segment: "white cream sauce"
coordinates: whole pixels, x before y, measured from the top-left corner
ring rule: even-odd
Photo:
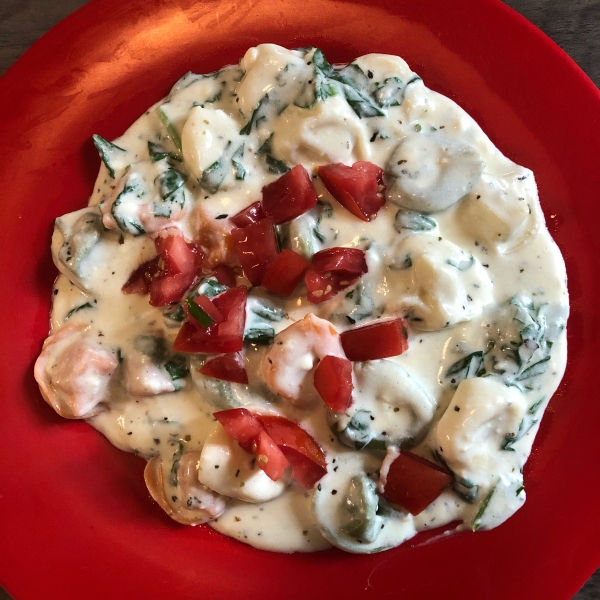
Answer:
[[[568,302],[564,261],[545,227],[532,172],[507,160],[460,106],[427,88],[400,58],[372,53],[334,71],[316,50],[291,51],[269,44],[250,49],[239,64],[209,75],[186,74],[165,99],[156,104],[111,145],[97,139],[104,160],[87,209],[58,218],[51,250],[60,274],[55,286],[50,332],[83,331],[99,353],[119,357],[119,365],[94,379],[93,367],[61,365],[96,381],[91,405],[83,415],[117,447],[160,462],[168,511],[193,517],[197,502],[175,477],[179,458],[187,452],[203,452],[194,467],[214,510],[205,518],[214,529],[261,549],[286,552],[321,550],[333,544],[352,552],[372,552],[396,546],[422,530],[460,520],[470,529],[496,527],[525,502],[522,472],[545,408],[565,369]],[[280,229],[284,244],[308,258],[319,249],[342,245],[365,250],[369,271],[351,288],[318,305],[308,304],[303,286],[287,301],[257,288],[250,290],[246,328],[267,328],[298,351],[277,352],[279,371],[269,376],[264,367],[267,348],[246,342],[243,353],[250,384],[231,384],[197,373],[206,356],[175,357],[171,346],[180,324],[148,304],[148,296],[122,294],[121,288],[135,268],[155,255],[152,231],[177,225],[189,240],[208,235],[220,239],[223,215],[232,216],[260,198],[262,187],[278,178],[284,168],[303,164],[311,174],[324,163],[370,161],[384,168],[387,202],[371,222],[360,221],[333,199],[315,174],[313,178],[320,204]],[[321,354],[343,354],[336,339],[297,337],[301,318],[311,313],[341,330],[385,316],[404,316],[409,323],[409,349],[399,357],[354,365],[354,404],[346,415],[333,414],[318,400],[310,379]],[[273,483],[215,422],[212,412],[237,406],[288,417],[312,433],[327,455],[328,471],[312,492],[305,490],[288,477]],[[416,517],[378,497],[375,487],[387,447],[392,459],[400,446],[452,470],[456,483]],[[69,390],[52,388],[64,341],[46,346],[35,369],[44,397],[70,403]],[[190,369],[192,374],[173,378],[173,365]],[[275,309],[273,319],[257,315],[265,304]],[[361,427],[360,414],[374,417]],[[358,513],[362,534],[354,530]]]

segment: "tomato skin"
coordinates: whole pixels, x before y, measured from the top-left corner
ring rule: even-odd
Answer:
[[[303,166],[298,164],[278,179],[262,188],[262,207],[266,215],[272,218],[277,225],[290,221],[306,212],[317,204],[317,195],[308,172]]]
[[[229,219],[231,222],[238,227],[243,228],[249,224],[256,223],[266,218],[261,201],[257,201],[252,204]]]
[[[159,261],[159,257],[158,256],[142,264],[131,273],[126,283],[122,286],[121,291],[125,294],[134,294],[145,295],[149,293],[150,289],[150,285],[153,277],[160,272],[158,265]]]
[[[242,449],[256,456],[258,465],[273,480],[280,478],[285,468],[291,464],[293,477],[302,486],[309,490],[326,473],[327,465],[324,452],[312,436],[297,424],[281,416],[254,414],[244,408],[237,408],[217,412],[213,415],[221,424],[229,436],[237,441]]]
[[[348,359],[330,355],[326,355],[319,363],[314,373],[314,385],[317,391],[327,406],[335,412],[344,412],[352,406],[352,394],[353,390],[352,373],[352,364]]]
[[[247,288],[241,286],[224,291],[210,300],[225,319],[221,322],[213,324],[206,328],[199,327],[186,320],[179,331],[173,345],[174,350],[178,352],[199,353],[220,353],[239,352],[242,348],[246,312]]]
[[[253,443],[258,435],[264,428],[255,414],[244,408],[236,408],[215,412],[213,415],[219,422],[231,438],[236,440],[245,451],[249,453],[253,453]]]
[[[276,260],[279,251],[274,229],[274,221],[269,217],[256,223],[252,223],[242,228],[233,229],[232,234],[238,259],[246,276],[254,287],[261,284],[264,275],[269,266]]]
[[[158,232],[154,242],[158,256],[143,264],[133,271],[122,289],[123,293],[129,294],[134,293],[143,295],[150,292],[150,305],[161,307],[173,302],[178,302],[196,279],[197,274],[198,258],[201,254],[194,243],[188,245],[182,233],[176,226]]]
[[[453,480],[452,475],[446,470],[427,460],[408,452],[402,452],[390,465],[383,494],[388,500],[400,505],[413,515],[417,515],[431,504]]]
[[[364,161],[354,163],[351,167],[340,163],[336,163],[319,167],[318,173],[326,188],[336,200],[350,212],[363,221],[370,221],[376,217],[377,213],[385,203],[385,197],[379,190],[383,183],[383,170],[372,163]]]
[[[238,442],[245,451],[256,456],[258,466],[274,481],[279,480],[290,463],[268,433],[258,416],[243,408],[227,410],[215,412],[213,416],[219,421],[229,436]]]
[[[197,250],[195,244],[187,244],[181,230],[173,227],[160,231],[154,241],[157,253],[163,262],[162,271],[165,276],[189,273],[195,271],[196,258]]]
[[[218,379],[235,383],[248,384],[248,376],[245,368],[243,359],[240,353],[229,353],[214,357],[207,361],[199,370],[201,374]]]
[[[399,355],[408,349],[408,336],[406,323],[401,317],[381,320],[340,333],[340,341],[345,354],[348,359],[355,362],[380,359]]]
[[[212,274],[217,280],[221,284],[231,288],[236,287],[237,277],[235,271],[231,268],[225,265],[220,264],[216,266],[213,270]]]
[[[309,266],[309,262],[304,257],[289,249],[284,249],[266,271],[263,277],[261,285],[266,289],[274,293],[284,297],[289,297],[293,292]]]
[[[256,447],[254,451],[257,461],[257,465],[264,471],[267,476],[274,481],[278,481],[282,476],[285,469],[290,466],[290,462],[282,451],[274,442],[266,431],[261,431],[258,435],[255,441]]]
[[[330,271],[342,272],[359,276],[367,272],[368,268],[366,263],[365,252],[357,248],[334,247],[322,250],[314,254],[311,260],[311,268],[321,272]]]
[[[157,307],[161,307],[174,302],[178,302],[193,283],[196,278],[196,267],[197,251],[195,245],[188,245],[181,231],[175,227],[159,231],[154,241],[159,260],[159,272],[152,277],[150,284],[150,304]]]
[[[317,252],[312,258],[310,266],[305,276],[305,282],[307,289],[307,298],[310,303],[317,304],[329,299],[356,282],[362,275],[368,272],[368,268],[365,257],[365,252],[356,248],[334,247]]]
[[[325,453],[313,437],[297,424],[283,417],[271,415],[257,415],[257,417],[275,443],[282,451],[292,466],[292,476],[301,486],[310,490],[318,480],[325,475],[327,468]]]

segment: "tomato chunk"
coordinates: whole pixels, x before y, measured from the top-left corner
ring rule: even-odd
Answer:
[[[210,300],[223,317],[224,321],[210,325],[206,328],[200,327],[186,320],[179,331],[173,345],[174,350],[180,352],[203,353],[221,353],[238,352],[242,349],[244,329],[245,324],[247,291],[245,287],[241,286],[224,291]]]
[[[345,412],[352,404],[352,394],[353,390],[352,373],[352,364],[348,359],[330,355],[326,355],[319,363],[314,373],[314,385],[317,391],[328,407],[335,412]]]
[[[194,271],[196,259],[196,245],[186,243],[183,233],[177,228],[169,228],[159,232],[155,240],[155,245],[157,253],[162,261],[162,271],[165,276],[190,273]]]
[[[197,252],[195,247],[187,244],[182,232],[174,227],[160,231],[155,239],[155,245],[159,259],[160,271],[153,276],[150,283],[150,305],[160,307],[170,303],[179,301],[192,284],[196,278],[196,262]]]
[[[135,294],[144,295],[149,294],[152,278],[160,272],[158,265],[159,261],[159,257],[158,256],[142,264],[132,272],[127,281],[122,287],[122,292],[126,294]]]
[[[327,467],[324,451],[312,436],[297,424],[283,417],[268,415],[256,415],[274,442],[281,450],[292,465],[292,476],[302,487],[309,489],[313,487],[315,483],[325,475]]]
[[[248,384],[248,376],[245,368],[243,359],[240,353],[229,353],[218,356],[207,361],[199,370],[201,374],[218,379],[235,383]]]
[[[235,271],[231,268],[225,265],[217,265],[213,270],[213,275],[219,283],[228,287],[236,287],[237,277]]]
[[[385,203],[385,197],[380,188],[383,184],[383,170],[372,163],[362,161],[355,163],[350,167],[341,163],[332,164],[319,167],[318,173],[326,188],[337,201],[349,211],[363,221],[370,221],[376,217],[377,213]]]
[[[245,451],[256,456],[258,466],[274,481],[280,479],[284,471],[290,464],[286,457],[265,429],[258,416],[243,408],[215,412],[213,416],[219,421],[229,436],[238,442]]]
[[[406,323],[401,317],[393,319],[386,319],[348,330],[340,334],[341,345],[347,358],[352,361],[360,361],[375,360],[399,355],[408,349],[408,335]]]
[[[317,195],[308,172],[302,165],[297,165],[274,182],[262,188],[262,206],[265,214],[273,219],[276,224],[280,224],[290,221],[306,212],[317,204]]]
[[[302,278],[310,263],[305,258],[293,251],[288,249],[284,249],[266,271],[262,280],[262,286],[268,290],[283,297],[289,297],[292,293]]]
[[[274,221],[269,217],[256,223],[252,223],[242,228],[233,229],[232,234],[238,259],[246,276],[254,286],[260,285],[267,268],[276,260],[278,253],[278,247],[274,227]]]
[[[266,217],[261,201],[257,201],[230,218],[235,226],[242,228],[250,224],[259,222]]]
[[[417,515],[433,502],[452,481],[452,476],[446,470],[427,460],[408,452],[402,452],[390,465],[383,494],[389,500],[400,505],[413,515]]]
[[[365,252],[356,248],[334,247],[317,252],[312,258],[310,266],[305,276],[305,282],[307,289],[307,298],[312,304],[317,304],[327,300],[354,283],[369,270],[365,258]]]
[[[213,415],[220,423],[231,438],[236,440],[245,451],[249,453],[253,453],[253,443],[261,431],[264,431],[264,427],[255,415],[248,410],[243,408],[236,408],[215,412]]]

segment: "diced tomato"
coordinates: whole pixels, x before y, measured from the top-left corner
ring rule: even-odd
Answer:
[[[260,201],[257,201],[252,204],[232,217],[230,217],[231,222],[238,227],[242,228],[250,224],[259,222],[266,217],[262,205]]]
[[[261,431],[255,441],[256,447],[254,453],[256,457],[258,466],[264,471],[267,476],[274,481],[279,480],[282,476],[285,469],[291,465],[281,448],[278,447],[266,431]]]
[[[309,266],[309,262],[305,258],[293,251],[288,249],[284,249],[266,271],[263,277],[261,285],[268,290],[283,297],[287,297],[291,295],[303,276]]]
[[[342,272],[353,275],[360,276],[368,271],[364,251],[357,248],[333,247],[318,252],[314,254],[311,260],[311,268],[321,272],[331,271]]]
[[[203,265],[205,256],[203,251],[197,242],[193,241],[194,242],[186,242],[189,249],[193,252],[195,257],[194,266],[195,271],[197,275],[202,276],[203,274]]]
[[[275,223],[280,224],[290,221],[306,212],[317,204],[317,195],[308,172],[302,165],[297,165],[274,182],[262,188],[262,207],[266,215],[273,218]]]
[[[215,412],[213,416],[219,421],[229,436],[238,442],[245,451],[256,456],[258,466],[274,481],[280,479],[284,471],[290,464],[285,456],[268,433],[258,416],[243,408]]]
[[[451,474],[434,463],[408,452],[402,452],[390,465],[383,494],[390,501],[400,505],[413,515],[417,515],[433,502],[453,480]]]
[[[236,287],[237,277],[235,271],[231,268],[224,265],[217,265],[213,271],[213,275],[219,283],[228,287]]]
[[[276,480],[282,475],[284,469],[291,464],[293,477],[302,486],[309,490],[326,473],[327,465],[324,452],[311,435],[294,422],[279,416],[254,414],[243,408],[214,412],[214,417],[220,422],[229,436],[237,441],[244,450],[256,456],[258,465],[271,479]]]
[[[264,426],[260,422],[255,414],[244,408],[237,408],[214,412],[213,416],[218,420],[230,437],[236,440],[245,451],[249,453],[253,453],[253,444],[259,433],[264,430]]]
[[[235,383],[248,384],[248,376],[245,368],[243,359],[240,353],[229,353],[218,356],[207,361],[199,370],[201,374],[218,379]]]
[[[401,317],[393,319],[386,319],[348,330],[340,334],[341,345],[347,358],[352,361],[359,361],[376,360],[399,355],[408,349],[408,335],[406,323]]]
[[[180,274],[186,274],[194,271],[197,251],[196,245],[186,243],[184,236],[180,229],[173,227],[158,232],[157,236],[154,241],[157,253],[162,260],[161,269],[165,276]]]
[[[305,281],[307,289],[307,298],[312,304],[317,304],[327,300],[354,283],[368,270],[364,251],[356,248],[334,247],[317,252],[312,258],[310,266],[305,276]]]
[[[127,281],[122,288],[122,292],[126,294],[134,294],[145,295],[149,293],[150,289],[150,284],[153,277],[159,273],[159,268],[158,266],[159,260],[158,256],[142,264],[132,272]]]
[[[330,355],[326,355],[319,363],[314,373],[314,386],[327,406],[332,410],[336,412],[345,412],[352,404],[352,394],[353,390],[352,373],[352,364],[348,359]]]
[[[154,275],[150,283],[150,304],[157,307],[164,306],[170,303],[179,301],[192,284],[196,278],[196,259],[197,253],[194,246],[190,247],[186,242],[182,232],[177,228],[173,227],[160,231],[155,239],[155,245],[159,259],[160,271]]]
[[[213,323],[222,323],[225,319],[220,311],[216,307],[208,297],[204,295],[201,295],[191,300],[200,307]],[[186,317],[189,322],[197,327],[205,327],[201,324],[200,324],[190,312],[186,303],[184,303],[183,307]]]
[[[264,425],[267,432],[292,465],[292,477],[302,486],[307,489],[312,488],[317,481],[326,474],[327,467],[325,453],[313,437],[297,424],[283,417],[268,415],[257,415],[258,420]]]
[[[377,213],[385,203],[385,197],[380,188],[383,184],[383,169],[369,162],[357,162],[351,167],[338,163],[318,167],[318,173],[326,188],[338,202],[353,214],[363,221],[370,221],[375,218]]]
[[[238,259],[246,276],[254,287],[261,284],[264,275],[269,266],[274,262],[278,254],[278,246],[275,234],[273,218],[266,218],[256,223],[252,223],[242,228],[233,229],[232,234]]]
[[[241,286],[224,291],[210,300],[225,319],[221,322],[213,324],[206,328],[198,327],[186,320],[179,331],[173,345],[174,350],[179,352],[202,353],[221,353],[238,352],[242,349],[244,329],[245,324],[247,291],[245,287]]]

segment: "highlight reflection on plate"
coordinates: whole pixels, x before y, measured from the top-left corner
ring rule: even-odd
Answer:
[[[0,81],[0,136],[3,146],[0,174],[3,272],[0,319],[3,342],[0,348],[2,414],[0,422],[0,581],[18,600],[52,596],[66,598],[181,596],[267,598],[365,598],[398,595],[414,598],[497,598],[569,598],[600,562],[597,461],[598,447],[595,424],[600,416],[600,396],[593,385],[595,345],[600,328],[595,300],[600,242],[594,228],[600,212],[595,197],[600,186],[596,146],[600,135],[598,90],[559,49],[521,18],[495,0],[465,0],[459,4],[437,0],[388,6],[385,0],[359,2],[260,0],[239,5],[231,0],[165,2],[150,6],[143,0],[105,0],[87,5],[38,42]],[[434,89],[454,99],[475,118],[497,146],[513,160],[534,170],[549,227],[566,258],[572,304],[569,326],[570,358],[566,376],[546,415],[526,471],[528,498],[524,508],[500,528],[487,532],[452,536],[426,543],[420,537],[395,550],[372,556],[351,556],[335,550],[309,555],[279,555],[257,551],[203,528],[184,528],[170,521],[149,498],[142,479],[144,461],[116,450],[84,423],[62,421],[42,401],[32,377],[32,365],[47,331],[51,284],[56,273],[48,251],[53,218],[84,205],[99,166],[90,134],[100,131],[109,139],[117,136],[186,71],[207,72],[238,59],[249,46],[265,41],[292,47],[317,45],[335,62],[374,51],[400,54]]]

